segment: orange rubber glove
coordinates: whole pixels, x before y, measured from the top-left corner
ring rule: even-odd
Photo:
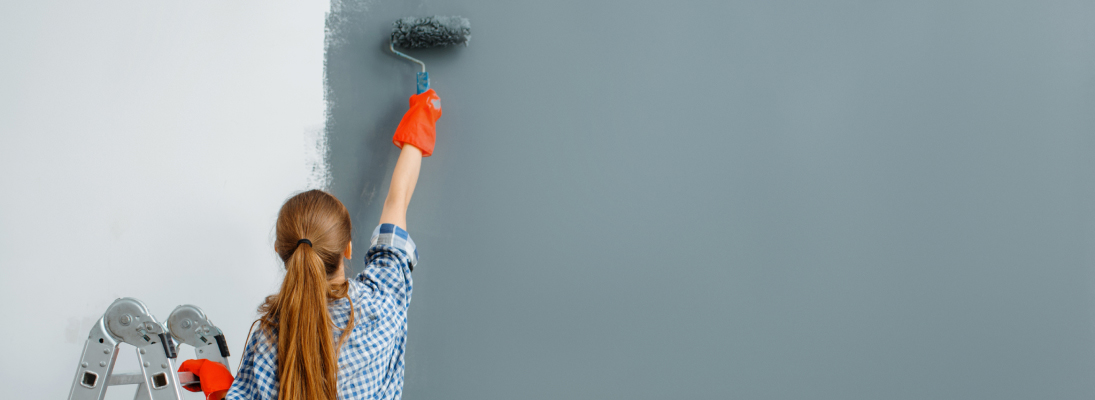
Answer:
[[[432,88],[425,92],[409,97],[410,108],[403,117],[396,130],[392,140],[397,147],[402,148],[403,144],[410,144],[421,150],[423,157],[429,157],[433,152],[435,140],[435,124],[442,114],[439,98]]]
[[[207,400],[218,400],[223,398],[232,385],[234,378],[225,366],[217,362],[211,361],[204,359],[185,360],[179,368],[178,372],[191,372],[200,380],[200,389],[206,396]],[[199,390],[185,385],[184,388],[193,392],[197,392]]]

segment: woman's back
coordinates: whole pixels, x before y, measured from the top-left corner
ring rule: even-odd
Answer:
[[[327,309],[335,328],[331,330],[331,340],[336,343],[353,315],[354,325],[338,352],[337,394],[340,399],[356,399],[374,396],[379,399],[399,399],[402,391],[407,324],[407,313],[412,291],[411,269],[418,262],[414,243],[403,229],[391,224],[382,224],[374,230],[369,251],[365,258],[366,268],[353,279],[349,280],[346,297],[328,302]],[[236,380],[226,398],[231,399],[277,399],[279,391],[277,343],[279,330],[260,328],[254,331],[246,346]]]

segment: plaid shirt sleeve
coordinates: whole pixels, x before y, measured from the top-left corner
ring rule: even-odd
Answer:
[[[404,229],[393,224],[384,223],[376,227],[371,236],[371,246],[365,258],[366,268],[357,276],[357,280],[362,281],[374,289],[390,296],[402,308],[407,308],[411,299],[412,287],[411,273],[418,260],[418,256],[415,243]]]
[[[268,400],[277,399],[279,388],[277,376],[277,353],[276,343],[270,339],[265,329],[258,327],[252,334],[247,343],[243,354],[240,360],[240,365],[231,387],[225,397],[226,400],[250,400],[255,399]]]

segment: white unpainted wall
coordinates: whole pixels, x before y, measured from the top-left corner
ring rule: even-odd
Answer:
[[[0,363],[0,383],[5,398],[66,398],[89,329],[116,297],[134,297],[143,301],[161,322],[177,304],[197,304],[227,334],[233,370],[260,299],[276,290],[281,278],[280,263],[272,251],[272,231],[279,205],[295,192],[325,184],[322,146],[324,115],[323,81],[324,15],[330,5],[325,1],[194,1],[178,2],[118,1],[90,2],[70,1],[0,2],[0,187],[0,315],[5,362]],[[124,344],[115,372],[137,371],[133,348]],[[108,392],[108,398],[132,398],[134,387]],[[193,357],[193,349],[183,345],[179,359]]]

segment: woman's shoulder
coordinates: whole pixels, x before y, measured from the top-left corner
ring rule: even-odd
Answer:
[[[276,357],[277,341],[277,326],[265,324],[261,319],[253,323],[245,349],[245,353],[251,354],[257,358],[268,358],[271,356]]]

